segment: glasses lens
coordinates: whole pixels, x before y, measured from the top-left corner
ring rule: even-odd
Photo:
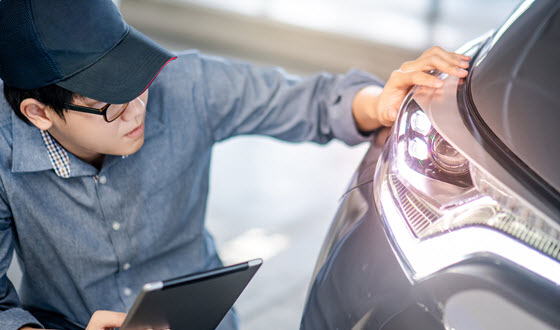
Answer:
[[[124,103],[126,104],[111,104],[108,108],[106,114],[107,121],[111,122],[118,118],[126,109],[128,105],[128,103]]]

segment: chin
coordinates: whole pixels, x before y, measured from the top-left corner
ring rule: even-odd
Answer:
[[[122,155],[128,155],[132,154],[136,152],[142,147],[144,142],[144,138],[143,137],[137,141],[128,153]]]
[[[129,144],[120,148],[117,148],[109,153],[107,154],[118,155],[127,156],[135,153],[143,146],[144,140],[145,139],[141,138],[131,144]]]

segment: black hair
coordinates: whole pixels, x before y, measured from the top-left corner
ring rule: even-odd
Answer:
[[[55,113],[64,119],[64,103],[71,103],[76,95],[72,92],[54,84],[34,89],[26,90],[9,86],[4,83],[4,96],[11,107],[18,117],[27,123],[31,124],[27,118],[21,113],[20,108],[21,102],[26,99],[32,98],[53,109]]]

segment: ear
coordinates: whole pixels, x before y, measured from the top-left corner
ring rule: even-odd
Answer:
[[[47,130],[53,125],[53,121],[51,120],[50,116],[52,116],[52,110],[42,103],[33,98],[29,98],[22,101],[20,105],[20,110],[23,115],[33,124],[37,127],[42,130]]]

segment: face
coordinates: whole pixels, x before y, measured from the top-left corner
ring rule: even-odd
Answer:
[[[103,116],[73,111],[65,111],[64,120],[53,112],[48,115],[53,125],[48,131],[64,148],[84,161],[92,162],[97,160],[104,155],[129,155],[140,149],[144,141],[144,127],[148,90],[131,102],[120,117],[109,123],[104,120]],[[89,98],[75,98],[73,104],[96,108],[100,108],[106,104]]]

